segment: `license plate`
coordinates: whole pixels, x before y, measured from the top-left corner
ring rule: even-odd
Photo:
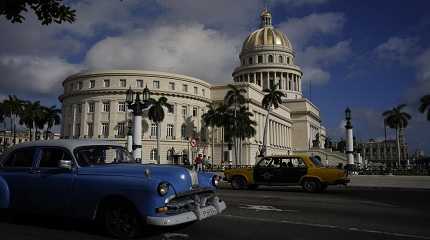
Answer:
[[[217,210],[215,208],[209,207],[207,208],[200,209],[200,220],[207,218],[211,216],[213,216],[217,214]]]

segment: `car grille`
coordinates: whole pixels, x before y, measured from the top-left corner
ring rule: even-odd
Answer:
[[[166,214],[179,214],[181,213],[195,210],[198,207],[204,207],[209,205],[213,201],[216,196],[214,192],[209,190],[196,190],[180,194],[179,194],[169,202],[166,206],[168,210]]]

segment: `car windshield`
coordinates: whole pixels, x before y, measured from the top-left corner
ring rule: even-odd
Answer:
[[[323,166],[321,161],[319,157],[317,156],[312,156],[314,157],[310,157],[311,161],[315,164],[314,165],[319,167]]]
[[[99,145],[95,145],[93,146],[89,146],[81,147],[77,148],[74,152],[79,165],[83,167],[87,166],[100,165],[110,164],[127,163],[135,163],[134,157],[123,148],[119,146]]]

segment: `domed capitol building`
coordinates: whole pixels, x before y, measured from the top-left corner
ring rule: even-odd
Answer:
[[[223,143],[223,132],[220,127],[209,132],[208,143],[199,145],[198,149],[190,147],[190,136],[187,132],[191,125],[195,132],[203,130],[202,116],[208,109],[210,104],[222,102],[229,89],[227,85],[213,85],[203,80],[178,74],[141,70],[103,70],[82,72],[71,76],[63,81],[64,93],[60,98],[62,102],[63,118],[61,133],[64,138],[84,138],[108,140],[126,144],[126,135],[133,119],[125,101],[127,89],[131,88],[136,92],[142,92],[147,85],[153,98],[165,96],[174,108],[166,110],[165,118],[160,125],[161,138],[160,149],[160,163],[165,164],[169,163],[182,164],[192,158],[199,152],[210,156],[216,164],[220,164],[222,159],[228,160],[228,145]],[[319,138],[319,148],[323,149],[326,135],[325,129],[321,124],[320,111],[310,100],[304,97],[302,91],[302,81],[303,73],[300,67],[295,64],[295,54],[291,43],[286,35],[273,27],[271,13],[265,9],[261,14],[261,27],[252,33],[245,39],[239,56],[240,64],[232,73],[234,84],[246,89],[245,97],[249,100],[246,105],[257,123],[255,136],[244,141],[241,150],[241,158],[237,164],[253,165],[263,145],[263,134],[267,110],[262,107],[261,103],[265,94],[263,90],[274,84],[279,84],[279,89],[286,94],[284,103],[272,111],[269,120],[269,131],[267,135],[268,154],[289,154],[310,152],[317,134]],[[157,128],[144,113],[142,133],[142,162],[156,162],[156,136]]]

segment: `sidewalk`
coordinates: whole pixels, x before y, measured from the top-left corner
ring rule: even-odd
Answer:
[[[382,175],[350,175],[351,181],[348,186],[356,187],[379,188],[396,188],[409,189],[407,188],[414,189],[426,189],[430,190],[430,176],[404,176]],[[231,185],[223,180],[219,187],[228,187]],[[216,174],[223,176],[222,172]]]
[[[404,176],[382,175],[353,175],[350,182],[349,186],[366,187],[376,187],[399,188],[404,188],[425,189],[430,189],[430,176]]]

